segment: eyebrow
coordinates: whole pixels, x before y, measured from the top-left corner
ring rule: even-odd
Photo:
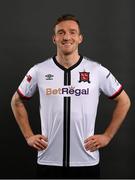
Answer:
[[[78,32],[76,29],[69,29],[69,31],[73,31]],[[59,29],[57,32],[66,31],[63,29]]]

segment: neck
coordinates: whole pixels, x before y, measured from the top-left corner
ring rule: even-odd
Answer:
[[[63,66],[68,69],[69,68],[78,62],[78,61],[80,57],[81,56],[77,53],[78,54],[72,54],[66,55],[58,53],[57,54],[56,58],[58,62],[58,63],[62,65]]]

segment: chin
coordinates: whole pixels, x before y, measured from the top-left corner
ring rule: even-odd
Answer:
[[[73,53],[73,50],[63,50],[63,54],[65,55],[69,55]]]
[[[63,52],[64,55],[71,55],[72,54],[71,50],[70,52]]]

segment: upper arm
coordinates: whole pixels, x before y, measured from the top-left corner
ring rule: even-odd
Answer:
[[[110,71],[106,68],[101,65],[99,67],[99,72],[98,70],[99,76],[99,88],[101,92],[102,92],[111,99],[115,99],[115,97],[120,96],[118,95],[122,92],[123,88],[122,85],[121,85]]]
[[[12,97],[11,101],[11,105],[17,105],[18,103],[22,103],[22,100],[19,95],[17,91],[16,91]]]
[[[122,102],[123,104],[127,104],[129,107],[131,103],[130,100],[130,99],[126,92],[124,90],[115,98],[113,99],[117,102]]]
[[[33,95],[35,92],[37,88],[37,67],[36,65],[32,67],[27,73],[19,86],[17,91],[21,98],[22,97],[24,99],[30,99]]]

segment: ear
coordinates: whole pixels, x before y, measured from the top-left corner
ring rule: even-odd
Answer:
[[[55,44],[55,35],[53,35],[52,38],[53,43]]]
[[[83,36],[84,35],[80,34],[80,39],[79,43],[80,45],[83,41]]]

